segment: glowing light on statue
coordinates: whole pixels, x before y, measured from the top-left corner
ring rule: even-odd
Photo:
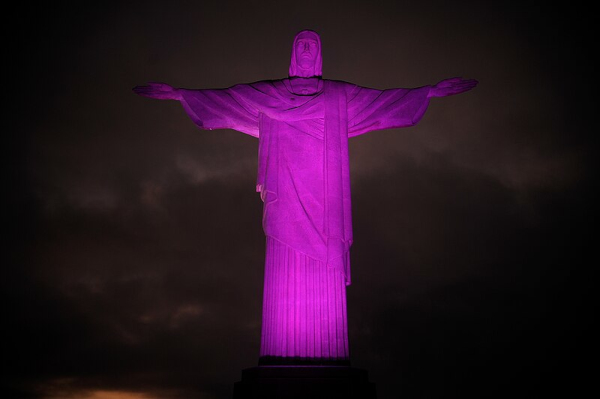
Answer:
[[[443,97],[464,92],[476,86],[477,81],[458,78],[444,80],[435,85],[411,89],[376,90],[344,82],[322,79],[321,39],[314,31],[301,31],[294,39],[288,78],[284,79],[236,85],[225,89],[177,89],[163,83],[152,83],[134,88],[135,93],[151,98],[178,100],[200,129],[233,129],[259,138],[259,167],[256,187],[264,203],[263,229],[266,235],[266,255],[260,364],[349,364],[346,301],[346,285],[350,284],[349,250],[352,243],[351,203],[348,149],[348,138],[375,130],[413,126],[422,118],[432,97]]]

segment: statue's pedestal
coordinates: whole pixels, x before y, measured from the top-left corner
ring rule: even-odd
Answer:
[[[368,382],[368,371],[351,367],[337,366],[259,366],[243,370],[241,381],[235,383],[233,399],[242,399],[257,398],[264,399],[294,399],[298,398],[325,399],[376,399],[375,384]]]

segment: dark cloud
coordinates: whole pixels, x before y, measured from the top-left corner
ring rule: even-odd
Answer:
[[[254,190],[257,143],[254,138],[232,131],[199,132],[176,102],[153,101],[133,95],[132,86],[158,80],[186,88],[217,87],[286,76],[292,36],[303,27],[318,30],[323,38],[324,76],[377,88],[422,86],[456,75],[480,80],[478,88],[464,95],[434,100],[420,125],[409,129],[374,132],[350,141],[354,214],[353,285],[348,288],[350,339],[353,365],[368,369],[381,398],[460,397],[533,396],[559,391],[573,397],[577,378],[588,376],[575,357],[586,350],[591,318],[592,281],[586,256],[591,253],[594,222],[592,119],[591,55],[573,43],[586,44],[592,31],[588,19],[575,8],[560,10],[527,2],[514,6],[464,2],[456,3],[351,2],[336,3],[248,2],[181,3],[139,2],[61,9],[53,6],[17,11],[10,49],[12,69],[5,87],[9,98],[6,167],[7,253],[1,294],[6,307],[4,390],[12,397],[143,398],[229,398],[242,369],[256,365],[259,350],[264,240],[261,229],[261,203]]]

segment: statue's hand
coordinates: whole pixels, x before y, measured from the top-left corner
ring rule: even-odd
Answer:
[[[137,86],[132,89],[137,94],[142,96],[156,99],[171,100],[181,100],[181,95],[179,90],[165,83],[154,82],[150,82],[145,86]]]
[[[464,79],[457,77],[443,80],[433,86],[430,90],[429,97],[443,97],[462,93],[472,89],[478,84],[478,81],[474,79]]]

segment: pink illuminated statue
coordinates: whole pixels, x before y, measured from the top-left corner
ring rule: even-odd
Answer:
[[[317,33],[306,29],[295,36],[288,79],[236,85],[225,89],[194,90],[174,88],[164,83],[151,83],[133,88],[136,94],[152,98],[178,100],[198,127],[202,129],[233,129],[259,138],[259,163],[256,189],[264,203],[263,229],[266,235],[266,256],[261,347],[259,364],[349,364],[346,304],[346,286],[350,284],[349,250],[352,243],[351,203],[348,150],[348,138],[376,130],[414,126],[422,118],[432,97],[442,97],[461,93],[476,87],[477,81],[458,78],[444,80],[434,85],[411,89],[397,89],[377,90],[339,81],[322,79],[321,41]]]

